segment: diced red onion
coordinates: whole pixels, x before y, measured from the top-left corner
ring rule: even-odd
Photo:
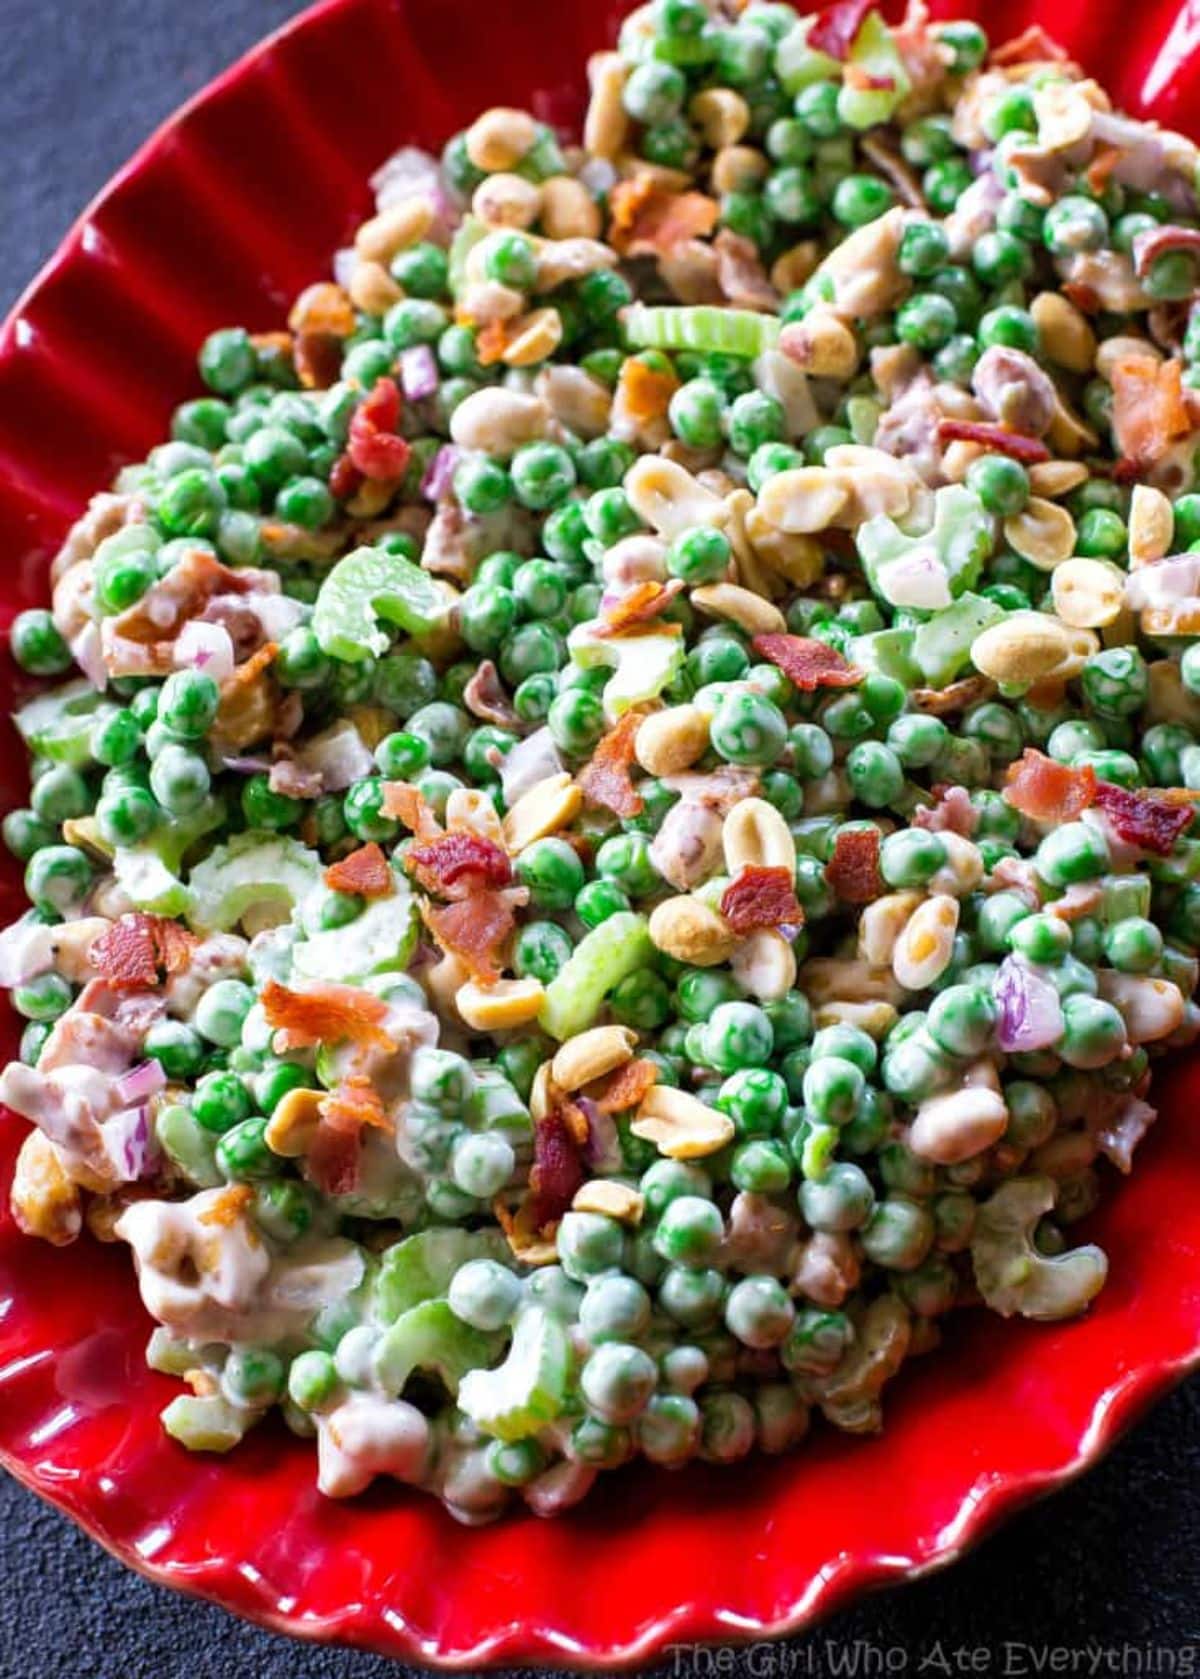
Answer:
[[[546,778],[561,773],[564,767],[549,729],[544,727],[521,741],[508,753],[500,767],[501,782],[506,805],[511,807],[521,795]]]
[[[119,1100],[126,1104],[137,1104],[145,1101],[151,1096],[166,1086],[167,1079],[161,1063],[154,1059],[147,1059],[134,1067],[127,1073],[117,1080],[115,1088]]]
[[[434,502],[442,500],[449,491],[455,469],[458,463],[459,453],[454,445],[447,444],[442,446],[433,457],[422,479],[420,487],[421,495]]]
[[[173,656],[176,668],[194,667],[202,669],[218,683],[226,681],[233,673],[236,661],[233,643],[228,630],[221,624],[192,619],[183,625],[175,641]]]
[[[269,772],[272,763],[269,759],[257,756],[231,755],[220,758],[222,768],[236,774],[249,775]]]
[[[375,767],[374,758],[352,723],[345,721],[331,727],[296,748],[295,759],[302,768],[320,774],[325,792],[341,792],[355,781],[372,773]]]
[[[993,993],[998,1006],[997,1044],[1005,1052],[1033,1051],[1051,1047],[1060,1038],[1064,1029],[1064,1017],[1058,993],[1054,986],[1018,957],[1009,956],[1002,963],[996,978]]]
[[[428,344],[418,344],[405,349],[400,356],[400,376],[403,393],[408,400],[419,401],[431,396],[437,391],[439,383],[439,373],[433,351]]]
[[[588,1134],[582,1150],[585,1161],[595,1172],[611,1173],[621,1170],[622,1158],[618,1131],[614,1117],[603,1112],[592,1098],[576,1094],[572,1099],[585,1116],[588,1127]]]
[[[121,1110],[104,1121],[101,1129],[106,1152],[114,1168],[125,1182],[134,1182],[153,1173],[157,1166],[159,1155],[150,1120],[149,1107],[145,1103]]]

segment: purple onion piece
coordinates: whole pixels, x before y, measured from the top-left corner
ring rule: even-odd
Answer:
[[[433,351],[427,343],[409,347],[400,355],[400,378],[404,396],[411,401],[419,401],[435,394],[439,384],[439,374]]]
[[[998,1008],[997,1043],[1004,1052],[1025,1052],[1048,1048],[1058,1041],[1064,1029],[1064,1019],[1060,999],[1054,986],[1018,957],[1008,956],[1002,963],[995,981],[994,994]]]
[[[446,444],[441,447],[433,457],[421,481],[420,492],[426,499],[437,502],[443,499],[449,491],[460,453],[454,445]]]
[[[149,1097],[165,1087],[167,1080],[164,1070],[157,1060],[147,1059],[134,1067],[116,1081],[115,1088],[119,1100],[123,1103],[133,1105],[146,1101]]]

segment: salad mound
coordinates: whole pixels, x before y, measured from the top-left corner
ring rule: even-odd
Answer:
[[[816,1416],[852,1434],[880,1429],[884,1387],[959,1306],[1057,1321],[1089,1307],[1110,1261],[1074,1231],[1154,1123],[1152,1061],[1200,1031],[1200,158],[1190,140],[1124,116],[1039,28],[994,47],[975,23],[931,23],[919,0],[896,27],[858,0],[801,16],[788,4],[652,0],[591,63],[582,144],[507,106],[486,111],[435,159],[407,148],[376,175],[377,210],[276,332],[214,331],[167,440],[92,501],[51,567],[52,605],[16,617],[10,648],[32,681],[14,720],[31,756],[31,801],[2,822],[32,907],[0,936],[0,980],[26,1025],[0,1099],[26,1122],[11,1207],[30,1236],[126,1242],[151,1319],[150,1365],[181,1379],[163,1426],[190,1450],[227,1451],[271,1411],[315,1445],[321,1491],[349,1497],[382,1475],[432,1491],[464,1523],[494,1519],[517,1497],[549,1516],[635,1456],[668,1468],[796,1447]]]

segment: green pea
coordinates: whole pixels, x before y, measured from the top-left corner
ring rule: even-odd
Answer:
[[[585,883],[584,867],[576,851],[564,839],[546,838],[536,841],[521,852],[516,863],[517,880],[530,891],[532,905],[539,909],[549,911],[564,911],[570,909]]]

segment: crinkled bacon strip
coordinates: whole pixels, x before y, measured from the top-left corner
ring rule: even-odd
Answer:
[[[751,865],[743,868],[724,890],[720,905],[721,913],[738,936],[760,929],[803,925],[804,912],[795,895],[792,872],[786,867],[768,867]]]
[[[410,847],[404,856],[405,865],[426,890],[448,898],[461,898],[483,889],[498,889],[510,884],[513,878],[511,863],[506,852],[493,841],[471,832],[459,831],[442,835],[426,844]]]
[[[577,775],[576,780],[589,802],[606,808],[623,819],[638,815],[643,808],[643,800],[633,784],[629,771],[634,761],[634,745],[638,729],[643,719],[641,713],[627,712],[614,727],[603,736],[595,749],[592,759]]]
[[[799,691],[810,692],[820,688],[837,688],[855,686],[863,680],[864,672],[850,664],[838,650],[821,640],[779,632],[756,635],[752,641],[752,648],[760,657],[780,668]]]
[[[385,855],[377,842],[370,842],[361,846],[344,858],[330,865],[324,872],[324,882],[330,890],[371,899],[389,896],[394,888],[393,876]]]
[[[315,1185],[325,1194],[338,1195],[352,1192],[359,1185],[363,1129],[372,1128],[390,1132],[393,1128],[379,1096],[368,1077],[353,1074],[337,1086],[320,1104],[320,1117],[313,1140],[307,1152],[308,1172]]]
[[[1041,822],[1063,823],[1075,820],[1093,801],[1097,783],[1091,766],[1077,770],[1062,764],[1033,748],[1027,748],[1020,759],[1009,767],[1003,797],[1008,804],[1030,819]]]
[[[1106,781],[1098,781],[1095,787],[1093,804],[1102,810],[1119,838],[1126,843],[1161,856],[1169,855],[1176,841],[1193,821],[1193,807],[1141,791],[1132,791]]]
[[[881,835],[876,827],[853,829],[843,827],[837,832],[833,853],[824,871],[826,881],[843,902],[856,905],[870,903],[883,894],[885,886],[879,867]]]
[[[462,901],[436,905],[426,900],[421,902],[420,912],[427,927],[442,949],[460,958],[475,978],[483,982],[492,982],[500,976],[500,953],[515,924],[512,908],[498,891],[477,891]]]
[[[139,911],[122,915],[90,947],[89,960],[101,978],[114,988],[147,988],[156,986],[163,975],[171,975],[185,968],[198,940],[185,927],[169,918]]]
[[[596,1105],[602,1114],[616,1114],[636,1107],[649,1090],[658,1081],[658,1068],[654,1062],[644,1059],[635,1058],[627,1062],[612,1075],[603,1093],[597,1100]]]
[[[387,1049],[394,1047],[383,1026],[389,1012],[386,1002],[370,993],[349,986],[333,984],[317,986],[305,991],[294,991],[270,979],[263,990],[261,1000],[267,1023],[283,1035],[278,1046],[285,1051],[347,1041],[365,1046]]]
[[[586,1176],[578,1142],[562,1109],[557,1106],[534,1123],[534,1157],[529,1179],[534,1223],[540,1231],[556,1223],[566,1212]]]
[[[680,579],[671,579],[663,585],[652,580],[644,580],[636,584],[627,593],[603,608],[600,621],[594,632],[599,636],[616,636],[631,626],[647,623],[661,615],[685,586]]]
[[[422,842],[430,842],[441,836],[444,830],[427,802],[417,788],[404,781],[384,781],[383,786],[382,811],[385,816],[399,821]]]
[[[1050,459],[1050,450],[1040,439],[1023,435],[998,424],[945,418],[938,421],[938,438],[940,442],[960,440],[981,444],[993,452],[1006,455],[1024,464],[1036,464]]]

